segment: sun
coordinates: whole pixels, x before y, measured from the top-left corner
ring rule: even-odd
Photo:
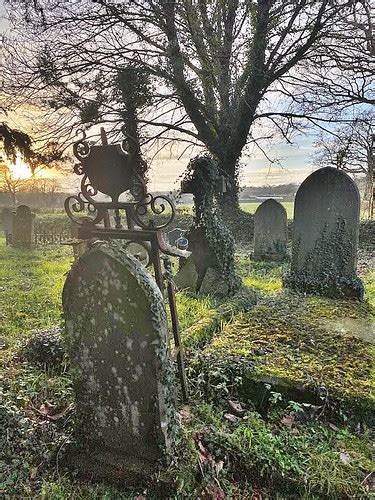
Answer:
[[[10,172],[13,178],[22,179],[22,180],[27,179],[32,177],[32,172],[30,166],[20,158],[18,157],[17,156],[15,163],[10,163],[8,164]]]
[[[37,179],[46,179],[53,178],[57,175],[54,169],[50,169],[36,168],[34,172],[32,172],[31,167],[19,156],[17,156],[15,163],[7,162],[7,166],[8,166],[11,177],[16,180],[27,180],[32,178]]]

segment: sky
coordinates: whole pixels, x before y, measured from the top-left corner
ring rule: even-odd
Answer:
[[[256,151],[252,154],[243,156],[241,160],[241,169],[240,182],[242,186],[258,186],[295,183],[300,183],[312,172],[314,168],[311,157],[314,150],[313,141],[313,137],[298,137],[293,146],[276,140],[272,142],[267,149],[267,153],[273,158],[278,158],[279,162],[272,164],[260,151]],[[150,175],[150,187],[154,190],[168,190],[178,187],[180,176],[188,164],[189,158],[185,156],[179,160],[177,157],[164,157],[156,160],[151,164]]]
[[[278,159],[277,163],[271,163],[260,150],[254,149],[241,157],[241,171],[240,182],[242,186],[257,186],[281,184],[285,184],[293,182],[298,183],[302,182],[314,169],[311,156],[314,150],[313,143],[314,137],[301,135],[295,139],[293,146],[279,140],[275,140],[268,144],[267,153],[272,159]],[[190,156],[185,155],[179,159],[177,153],[173,156],[165,154],[159,156],[152,163],[150,169],[150,188],[155,191],[165,191],[178,188],[179,184],[179,177],[183,172],[189,161],[197,152],[190,152]],[[3,34],[7,27],[5,20],[1,18],[4,12],[4,1],[0,0],[0,29]],[[13,116],[11,126],[15,126],[17,122],[22,123],[22,117]],[[0,116],[0,120],[6,121],[8,117]],[[65,184],[70,183],[67,178]]]

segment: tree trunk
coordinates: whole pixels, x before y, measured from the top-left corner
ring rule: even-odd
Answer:
[[[238,170],[238,158],[234,155],[227,155],[220,159],[219,160],[219,166],[220,170],[226,178],[226,192],[218,195],[218,200],[223,216],[227,220],[235,216],[240,209],[239,202],[239,193]]]

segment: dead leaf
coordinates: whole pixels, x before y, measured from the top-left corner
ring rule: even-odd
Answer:
[[[239,401],[228,400],[229,410],[230,408],[231,413],[239,417],[243,416],[245,412],[245,409],[244,409]]]
[[[46,417],[52,414],[56,407],[48,402],[44,403],[40,405],[39,409],[34,409],[41,415]]]
[[[195,439],[196,441],[196,445],[198,449],[199,460],[202,464],[206,464],[213,460],[212,459],[210,452],[205,447],[202,442],[203,435],[199,434],[198,434]]]
[[[181,424],[184,423],[188,423],[191,419],[191,411],[189,406],[187,405],[186,405],[182,407],[178,413],[178,417]]]
[[[281,424],[290,428],[295,425],[295,416],[292,414],[288,414],[290,415],[285,415],[280,421]]]
[[[30,479],[33,480],[36,478],[38,472],[38,468],[36,467],[30,469]]]
[[[223,460],[219,460],[221,461],[215,463],[215,468],[216,474],[218,477],[219,473],[223,470],[224,463]]]
[[[202,491],[201,498],[204,500],[225,500],[225,493],[218,485],[214,484],[208,486]]]
[[[55,405],[53,405],[48,402],[46,402],[41,405],[38,409],[34,407],[33,408],[38,414],[48,419],[49,420],[56,421],[62,418],[73,408],[73,404],[68,405],[64,410],[56,414],[57,408]]]
[[[233,423],[237,423],[240,419],[239,417],[230,413],[226,413],[225,415],[224,413],[224,418],[229,421]]]
[[[73,404],[70,404],[61,412],[57,414],[52,415],[48,415],[47,418],[51,420],[56,421],[62,418],[73,408]]]
[[[332,423],[328,423],[328,426],[333,430],[337,432],[339,431],[339,429],[336,425]]]

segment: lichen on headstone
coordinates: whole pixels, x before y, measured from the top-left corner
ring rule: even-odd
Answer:
[[[360,201],[358,189],[353,180],[345,173],[333,168],[327,167],[318,170],[309,176],[301,185],[296,195],[293,230],[293,241],[291,271],[284,281],[287,286],[300,292],[313,293],[330,297],[343,297],[359,299],[363,298],[363,286],[356,273]]]
[[[257,209],[254,216],[254,260],[279,261],[287,260],[287,216],[285,208],[277,201],[273,199],[267,199]]]
[[[13,224],[12,243],[14,247],[18,248],[27,249],[31,249],[34,244],[34,224],[35,214],[32,213],[30,208],[26,205],[20,205],[13,216]]]
[[[174,425],[174,376],[167,348],[167,323],[162,295],[155,282],[136,259],[129,255],[120,246],[98,242],[75,263],[67,278],[63,293],[63,301],[66,330],[65,339],[75,374],[76,401],[80,424],[79,440],[89,454],[96,455],[104,448],[117,461],[154,463],[170,451],[173,439]]]

